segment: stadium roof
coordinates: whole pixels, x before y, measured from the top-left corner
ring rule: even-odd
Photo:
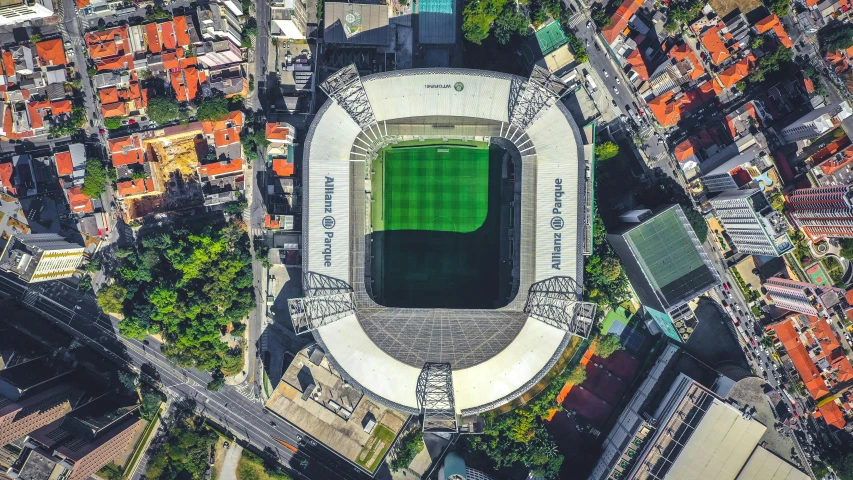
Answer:
[[[315,328],[314,335],[342,376],[377,400],[404,411],[417,412],[416,387],[424,362],[450,362],[456,410],[465,413],[481,412],[510,401],[528,390],[551,369],[571,337],[567,332],[523,313],[531,285],[557,277],[572,277],[572,295],[579,296],[582,279],[581,242],[584,223],[582,182],[585,168],[579,131],[561,102],[553,102],[544,107],[524,131],[510,124],[510,112],[528,80],[506,74],[456,69],[392,71],[361,78],[365,101],[374,122],[363,130],[341,103],[331,100],[321,108],[309,130],[303,164],[303,184],[308,191],[303,214],[303,271],[353,290],[357,311]],[[406,139],[472,136],[515,144],[521,163],[520,248],[515,259],[519,294],[501,310],[418,310],[384,307],[373,302],[365,284],[365,244],[370,242],[365,220],[367,204],[363,184],[351,180],[365,178],[365,161],[352,152],[379,133],[380,137],[409,135]]]

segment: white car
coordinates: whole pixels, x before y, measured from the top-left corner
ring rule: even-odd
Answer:
[[[613,90],[617,95],[619,92],[619,91],[617,87],[615,86],[613,86]]]

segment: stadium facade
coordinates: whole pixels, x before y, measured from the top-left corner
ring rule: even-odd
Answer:
[[[493,72],[456,69],[403,70],[360,77],[354,67],[346,67],[321,84],[329,97],[311,125],[304,149],[303,276],[304,297],[288,301],[295,331],[312,333],[341,374],[375,400],[403,411],[424,416],[424,430],[457,431],[459,415],[477,414],[509,402],[530,389],[553,367],[573,335],[587,337],[595,319],[595,306],[581,301],[584,246],[591,235],[587,196],[592,147],[584,148],[578,128],[559,99],[568,88],[544,70],[536,68],[529,79]],[[491,309],[419,309],[383,307],[371,297],[371,163],[378,151],[399,141],[426,140],[463,140],[496,143],[511,153],[517,174],[510,214],[514,220],[510,229],[513,294],[504,308]]]

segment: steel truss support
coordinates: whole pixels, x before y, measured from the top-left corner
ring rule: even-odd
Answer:
[[[596,304],[580,301],[580,297],[577,282],[569,277],[553,277],[533,284],[530,288],[524,309],[524,313],[535,319],[583,338],[587,338],[595,321]]]
[[[344,317],[355,313],[354,293],[335,294],[313,297],[294,298],[288,300],[288,307],[295,331],[298,334],[309,332]]]
[[[557,77],[553,75],[547,70],[535,64],[530,77],[524,86],[520,88],[510,89],[516,92],[511,96],[510,115],[510,122],[522,131],[526,131],[543,112],[569,91],[568,87]]]
[[[309,332],[351,314],[355,314],[356,310],[352,288],[347,282],[331,277],[313,272],[306,272],[303,276],[303,289],[306,297],[289,299],[288,307],[295,331],[298,334]]]
[[[357,69],[353,63],[333,74],[320,84],[320,88],[349,114],[354,121],[364,130],[376,123],[370,102],[366,94]]]
[[[423,431],[437,433],[456,433],[458,429],[457,417],[455,409],[451,365],[447,363],[425,363],[423,368],[418,378],[416,389],[417,402],[423,418]]]

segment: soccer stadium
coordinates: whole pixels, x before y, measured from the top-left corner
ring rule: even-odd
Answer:
[[[362,76],[351,66],[334,73],[321,86],[329,98],[315,117],[305,142],[303,164],[303,297],[288,301],[295,331],[312,334],[344,378],[378,402],[408,413],[423,415],[424,431],[460,431],[459,417],[478,414],[512,401],[535,385],[553,367],[573,335],[587,337],[594,322],[595,306],[582,301],[583,254],[591,241],[589,177],[592,146],[584,146],[579,129],[559,99],[568,89],[563,83],[538,66],[528,78],[492,72],[456,69],[404,70]]]

